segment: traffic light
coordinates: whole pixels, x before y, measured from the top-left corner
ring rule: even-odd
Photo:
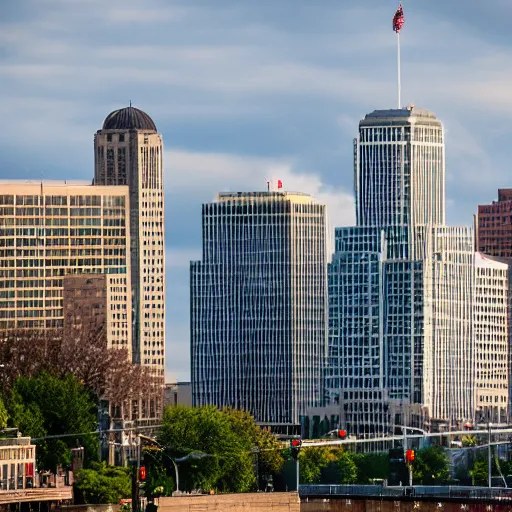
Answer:
[[[338,431],[338,437],[341,439],[345,439],[347,436],[347,431],[344,429],[342,429]]]
[[[411,464],[415,459],[415,454],[414,450],[410,450],[412,449],[406,451],[406,457],[405,457],[408,464]]]
[[[291,450],[291,454],[294,459],[297,460],[302,444],[302,440],[298,439],[293,439],[290,444]]]
[[[141,466],[139,469],[139,479],[140,481],[144,481],[146,478],[146,470],[145,466]]]

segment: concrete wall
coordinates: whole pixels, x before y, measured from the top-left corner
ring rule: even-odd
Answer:
[[[172,497],[160,498],[158,512],[208,512],[212,511],[227,512],[300,512],[300,505],[297,493],[250,493],[246,494],[228,494],[224,495]]]
[[[302,502],[300,506],[300,512],[462,512],[503,512],[512,510],[512,506],[507,504],[486,504],[482,502],[476,503],[425,501],[364,500],[344,499],[338,499],[336,500],[311,500],[308,502]]]

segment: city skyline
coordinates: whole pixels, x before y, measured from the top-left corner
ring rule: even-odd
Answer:
[[[266,178],[282,179],[285,189],[312,193],[318,201],[327,204],[332,226],[354,225],[352,189],[352,141],[360,117],[370,110],[395,106],[395,40],[389,23],[397,3],[371,1],[355,8],[351,2],[313,8],[305,2],[282,2],[279,7],[223,0],[214,11],[200,2],[150,2],[142,7],[135,3],[114,1],[102,7],[102,18],[96,15],[100,2],[54,2],[7,2],[0,40],[4,50],[0,71],[5,91],[1,114],[8,129],[1,134],[0,179],[89,179],[93,168],[90,138],[109,111],[128,105],[130,98],[154,119],[166,143],[165,164],[167,234],[168,306],[167,341],[169,378],[188,379],[188,261],[200,255],[200,205],[221,190],[264,190]],[[478,204],[489,204],[496,196],[496,189],[509,187],[506,137],[511,104],[507,86],[512,77],[501,63],[510,58],[512,43],[505,26],[512,7],[496,0],[487,6],[493,13],[493,31],[489,31],[480,3],[467,1],[462,9],[435,1],[427,5],[404,3],[406,24],[402,32],[403,101],[434,110],[447,128],[447,225],[470,225]]]

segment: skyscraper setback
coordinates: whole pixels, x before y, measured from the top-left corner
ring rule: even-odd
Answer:
[[[327,317],[326,270],[326,214],[324,205],[317,204],[306,194],[286,192],[219,193],[217,201],[203,205],[203,262],[191,262],[191,335],[193,400],[196,405],[230,406],[250,411],[259,422],[287,427],[296,426],[308,407],[319,405],[323,397],[322,377],[325,365]]]

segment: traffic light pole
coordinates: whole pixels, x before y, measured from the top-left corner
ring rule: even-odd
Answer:
[[[139,496],[138,473],[138,464],[134,462],[132,469],[132,512],[138,512],[139,508]]]
[[[299,491],[299,477],[300,475],[299,460],[297,456],[296,463],[296,489],[298,493]]]

